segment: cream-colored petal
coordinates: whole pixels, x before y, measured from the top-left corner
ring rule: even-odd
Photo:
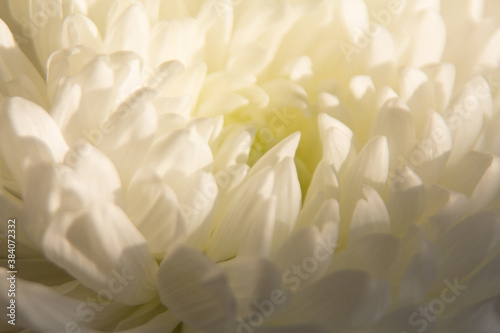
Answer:
[[[139,2],[134,2],[124,9],[115,19],[111,19],[107,29],[104,41],[106,45],[106,48],[110,53],[115,51],[126,50],[133,51],[145,57],[147,50],[147,44],[149,32],[149,21],[143,5]],[[134,25],[129,25],[132,20]]]
[[[180,319],[185,323],[197,329],[205,331],[213,331],[222,332],[230,328],[236,317],[237,309],[236,300],[223,269],[210,259],[196,249],[186,245],[180,244],[171,250],[163,260],[158,271],[158,290],[162,303]]]
[[[272,293],[281,287],[281,275],[279,270],[270,260],[256,257],[248,257],[244,258],[238,258],[219,264],[227,277],[228,284],[234,294],[237,303],[238,315],[241,318],[245,318],[253,312],[261,310],[263,304],[268,307],[274,294]],[[265,314],[267,318],[273,315],[278,311],[274,303],[274,311]]]
[[[379,233],[373,233],[357,239],[349,243],[346,249],[338,254],[334,259],[329,269],[330,272],[349,270],[361,270],[366,272],[371,276],[378,279],[386,278],[390,277],[395,268],[401,252],[402,242],[397,238],[389,234]]]
[[[186,223],[181,211],[176,195],[172,189],[163,183],[160,177],[152,171],[148,170],[141,170],[135,176],[129,186],[127,192],[127,208],[126,212],[130,219],[146,239],[152,253],[165,253],[170,246],[184,238],[186,234]]]
[[[426,194],[425,187],[421,179],[407,166],[402,169],[398,169],[389,175],[390,182],[389,189],[386,200],[386,204],[391,223],[391,230],[394,234],[401,235],[406,232],[407,228],[413,223],[415,223],[424,211],[426,202]]]
[[[492,102],[488,84],[483,77],[476,77],[468,82],[465,86],[450,103],[450,106],[443,115],[448,125],[453,141],[453,145],[449,162],[450,164],[458,162],[463,155],[468,152],[476,141],[483,127],[485,114],[491,114]]]
[[[468,196],[470,201],[469,206],[469,212],[472,213],[484,208],[497,194],[500,188],[500,158],[495,155],[473,151],[470,151],[454,167],[450,167],[445,174],[443,174],[441,183],[451,190],[457,191],[463,193]]]
[[[75,211],[63,213],[50,223],[43,237],[42,247],[47,258],[65,269],[82,283],[96,291],[116,287],[116,282],[120,281],[123,285],[122,292],[113,293],[112,298],[123,303],[133,305],[145,303],[154,298],[156,294],[156,280],[157,264],[149,251],[146,241],[133,225],[123,211],[111,204],[96,204],[83,211]]]
[[[147,159],[146,165],[154,169],[157,173],[163,177],[168,184],[174,187],[178,187],[177,185],[182,178],[188,177],[201,170],[209,171],[213,162],[213,156],[210,148],[201,135],[196,132],[192,129],[179,129],[168,134],[157,141],[152,147]]]
[[[275,322],[281,324],[288,324],[313,323],[323,325],[331,331],[339,330],[351,327],[366,325],[375,322],[380,319],[387,309],[390,303],[390,290],[386,282],[374,279],[364,272],[352,270],[333,272],[300,291],[294,297],[291,304]]]
[[[385,233],[390,232],[390,218],[385,203],[378,193],[371,187],[367,185],[364,185],[362,190],[363,194],[356,204],[353,212],[349,235],[349,242],[353,241],[365,235],[378,232]]]
[[[0,108],[0,132],[2,137],[0,146],[2,156],[16,180],[19,184],[23,185],[25,174],[30,165],[36,164],[42,162],[61,162],[68,149],[68,147],[59,130],[50,116],[39,105],[18,97],[14,97],[6,100]]]
[[[242,238],[247,231],[250,225],[254,223],[254,219],[255,211],[262,209],[262,205],[261,201],[271,200],[272,193],[275,182],[276,175],[272,168],[268,166],[250,178],[236,190],[230,203],[228,203],[224,213],[220,221],[218,221],[212,234],[207,247],[207,253],[217,260],[223,260],[228,259],[236,255]],[[249,193],[253,194],[250,201],[248,196]],[[269,204],[264,207],[272,208]]]
[[[271,258],[281,272],[283,280],[284,286],[294,292],[316,281],[326,270],[332,259],[336,244],[336,238],[332,235],[323,236],[316,226],[307,226],[297,230],[279,247],[272,253]]]

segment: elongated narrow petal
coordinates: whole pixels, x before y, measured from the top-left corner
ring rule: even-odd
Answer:
[[[230,287],[236,299],[238,312],[238,317],[244,318],[256,311],[262,311],[263,307],[269,307],[264,315],[269,318],[276,314],[281,304],[273,304],[271,299],[275,297],[276,291],[281,290],[281,275],[277,267],[270,260],[254,257],[247,257],[245,258],[237,258],[221,264],[221,267],[225,273]]]
[[[179,245],[168,254],[161,263],[158,273],[158,289],[162,303],[170,309],[175,315],[186,323],[198,329],[206,331],[224,331],[230,327],[236,317],[236,300],[231,290],[227,279],[222,268],[217,265],[210,259],[194,248],[184,245]]]
[[[129,186],[127,200],[129,204],[127,212],[134,224],[146,239],[150,248],[153,253],[163,253],[177,240],[181,239],[185,236],[186,230],[185,220],[179,208],[177,197],[172,189],[161,182],[161,178],[153,172],[149,172],[146,170],[141,170],[133,180]]]

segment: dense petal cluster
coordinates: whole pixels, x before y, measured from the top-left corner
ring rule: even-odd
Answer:
[[[31,332],[261,332],[340,332],[344,333],[431,332],[496,333],[500,328],[500,37],[500,4],[493,0],[133,0],[10,0],[2,2],[0,33],[0,242],[8,244],[10,219],[16,222],[16,266],[9,266],[8,252],[1,253],[0,306],[9,307],[10,270],[16,269],[16,327]],[[14,326],[2,318],[0,330],[5,332]]]

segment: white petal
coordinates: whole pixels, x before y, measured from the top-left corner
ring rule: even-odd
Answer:
[[[82,14],[76,13],[65,18],[62,29],[63,41],[63,48],[80,45],[85,45],[93,48],[99,50],[102,48],[102,38],[96,26],[92,20]]]
[[[427,9],[405,21],[404,26],[399,28],[403,31],[410,32],[411,43],[404,54],[404,63],[417,67],[440,62],[444,50],[446,39],[446,27],[439,12],[431,9]]]
[[[16,327],[29,328],[25,331],[48,332],[60,332],[80,330],[85,332],[94,333],[106,331],[117,324],[115,320],[132,312],[134,308],[115,302],[107,302],[107,296],[118,290],[111,288],[103,289],[99,295],[86,289],[81,291],[79,295],[75,298],[62,295],[56,288],[52,288],[18,278],[16,282],[16,302],[17,308]],[[0,273],[2,280],[0,290],[6,294],[8,290],[5,270],[1,268]],[[1,296],[0,302],[9,301],[6,297]],[[11,324],[9,329],[5,331],[11,331]],[[120,286],[115,283],[115,287]]]
[[[205,79],[199,98],[200,102],[204,102],[205,99],[209,99],[213,95],[230,91],[234,92],[246,87],[256,82],[256,79],[253,75],[243,74],[239,71],[234,72],[224,71],[225,72],[210,73]]]
[[[397,269],[392,276],[393,282],[392,284],[395,296],[399,294],[399,304],[417,304],[424,301],[429,291],[435,280],[439,266],[438,258],[436,250],[434,246],[427,238],[423,230],[416,226],[411,226],[401,240],[402,250],[399,259],[399,264]]]
[[[497,155],[500,155],[500,132],[496,129],[500,128],[500,114],[497,113],[491,120],[486,123],[484,128],[477,142],[473,148],[478,151],[487,152]],[[498,106],[493,109],[498,110]]]
[[[238,316],[244,318],[256,311],[262,311],[262,304],[269,303],[273,295],[273,291],[279,289],[281,285],[281,274],[275,265],[270,261],[266,259],[254,257],[248,257],[244,258],[238,258],[219,264],[226,275],[230,287],[236,298],[238,312]],[[268,317],[275,314],[276,309],[274,308],[272,312],[264,314]],[[274,303],[273,307],[277,307]]]
[[[180,75],[178,79],[176,79],[176,84],[172,86],[167,86],[167,89],[160,92],[161,95],[165,95],[165,97],[177,97],[181,96],[185,97],[189,99],[189,108],[185,111],[194,112],[198,96],[204,80],[207,70],[206,64],[202,62],[187,68],[185,72]],[[189,114],[188,112],[187,114],[182,114],[187,117]]]
[[[81,131],[81,124],[74,121],[75,113],[77,113],[79,109],[82,97],[82,87],[74,82],[70,79],[61,78],[54,93],[52,105],[50,111],[50,113],[55,122],[64,136],[70,143],[75,141],[77,137],[79,138],[82,136]]]
[[[396,58],[395,43],[392,35],[383,24],[379,26],[376,22],[371,25],[377,27],[376,33],[374,33],[370,44],[367,46],[368,56],[366,60],[367,64],[367,72],[372,78],[376,85],[381,86],[390,85],[393,81],[393,75],[387,75],[388,71],[394,73],[395,62]]]
[[[191,128],[200,134],[204,138],[207,143],[213,144],[218,137],[223,127],[223,116],[221,115],[214,118],[196,118],[192,120],[188,123],[186,127]]]
[[[365,143],[369,140],[369,136],[372,122],[375,112],[375,107],[377,103],[376,99],[376,90],[372,78],[367,75],[354,75],[349,82],[349,101],[355,105],[353,114],[355,121],[355,132],[360,142]]]
[[[213,162],[213,157],[210,148],[201,135],[193,130],[181,129],[169,134],[157,141],[151,150],[146,165],[156,170],[157,173],[164,177],[165,181],[171,186],[176,187],[180,179],[188,177],[200,170],[209,171]]]
[[[234,71],[236,70],[241,71],[255,75],[259,73],[272,59],[272,54],[270,50],[265,45],[258,43],[251,43],[253,44],[248,44],[240,48],[235,49],[233,53],[229,55],[228,60],[227,66],[228,70]]]
[[[325,228],[328,229],[333,225],[334,230],[332,230],[336,235],[337,238],[337,231],[340,221],[340,210],[339,205],[337,200],[333,199],[327,199],[322,205],[318,211],[312,222],[314,226],[315,225],[323,231],[324,234]]]
[[[449,39],[446,49],[446,58],[451,59],[456,63],[460,65],[461,71],[456,73],[460,81],[466,80],[475,75],[479,74],[478,67],[489,68],[496,67],[495,63],[498,62],[499,52],[498,44],[499,32],[498,20],[493,16],[496,11],[489,12],[485,11],[485,17],[479,21],[471,24],[463,24],[463,21],[456,20],[453,14],[453,24],[458,28],[451,33],[461,35],[461,38]],[[485,1],[485,4],[495,3],[490,1]],[[464,44],[471,47],[464,48]]]
[[[5,83],[5,92],[7,96],[17,96],[33,102],[43,107],[47,106],[45,100],[31,80],[24,74],[20,74]]]
[[[385,186],[388,173],[389,161],[389,155],[387,141],[386,137],[375,137],[370,140],[357,157],[345,177],[340,179],[341,181],[342,199],[339,205],[342,207],[341,214],[341,220],[351,221],[354,210],[358,202],[363,196],[363,186],[368,185],[376,190],[381,191]],[[339,237],[343,247],[348,239],[349,227],[349,223],[341,223],[341,236]],[[383,226],[386,219],[384,218],[378,222],[383,222],[378,226]],[[360,212],[367,208],[365,203],[361,209]],[[374,202],[376,208],[382,206],[375,204],[378,200]],[[383,210],[377,209],[381,214],[385,208],[385,204]]]
[[[436,112],[431,110],[424,130],[418,141],[408,154],[408,159],[401,162],[415,171],[424,183],[432,183],[436,182],[444,167],[448,160],[452,146],[452,140],[450,132],[444,119]]]
[[[449,63],[443,63],[441,64],[428,66],[422,69],[427,75],[429,79],[433,82],[434,86],[434,96],[436,104],[437,110],[442,113],[447,107],[452,96],[455,80],[455,76],[456,70],[454,65]]]
[[[412,113],[415,126],[416,133],[419,133],[425,127],[426,121],[426,115],[429,109],[436,109],[434,93],[434,87],[424,71],[420,69],[412,67],[406,67],[401,70],[400,75],[399,88],[402,101],[408,106]],[[452,89],[453,87],[453,81],[452,83]]]
[[[348,247],[337,255],[333,261],[329,271],[360,270],[365,271],[375,278],[380,279],[390,277],[393,272],[401,251],[401,241],[397,238],[389,234],[374,233],[355,240],[349,243]]]
[[[62,131],[69,144],[73,143],[84,136],[90,141],[94,142],[102,140],[103,125],[110,113],[116,96],[114,94],[119,90],[114,87],[115,82],[114,77],[113,65],[108,56],[103,56],[93,57],[88,63],[80,64],[82,61],[81,57],[86,58],[87,54],[83,52],[74,51],[74,56],[63,60],[59,59],[68,55],[64,53],[55,53],[51,58],[53,67],[55,67],[51,73],[54,77],[54,98],[62,99],[62,103],[68,103],[71,107],[63,117],[59,116],[56,118],[61,125],[67,125],[62,127]],[[58,77],[65,75],[59,71],[72,71],[73,61],[81,66],[79,74],[71,78],[64,79],[59,81]],[[61,95],[65,92],[58,89],[67,89],[71,91],[72,97],[78,99],[70,102],[65,101]],[[59,113],[65,113],[64,110],[59,110]],[[73,84],[80,86],[76,89]],[[60,65],[58,62],[64,62]],[[64,104],[58,107],[64,107]],[[53,112],[57,115],[56,111]]]
[[[368,59],[368,68],[372,70],[372,73],[381,73],[373,70],[378,68],[379,72],[382,69],[387,69],[388,64],[393,65],[391,64],[395,62],[396,52],[394,48],[394,41],[391,34],[383,24],[379,25],[375,23],[372,24],[376,25],[378,30],[373,36],[372,42],[369,45],[370,51]]]
[[[484,48],[479,55],[480,56],[478,60],[479,63],[484,66],[488,66],[495,67],[498,62],[500,58],[500,50],[498,46],[500,42],[500,30],[497,26],[495,31],[491,35],[489,39],[485,44]]]
[[[136,99],[147,98],[139,93],[142,91],[139,89],[143,87],[143,61],[141,57],[134,52],[126,51],[123,51],[111,54],[109,56],[110,67],[113,69],[113,80],[111,100],[114,108],[117,104],[123,101],[126,101],[126,97]],[[145,77],[148,74],[144,74]]]
[[[261,109],[261,108],[265,108],[269,105],[270,99],[266,92],[257,84],[253,84],[239,90],[239,94],[246,98],[250,102],[249,107],[253,107]]]
[[[299,215],[298,220],[296,224],[296,228],[309,225],[314,225],[323,230],[328,224],[332,223],[338,226],[340,219],[340,209],[338,201],[335,199],[325,199],[322,191],[318,191],[309,202],[305,204]]]
[[[275,180],[275,172],[269,167],[263,169],[248,180],[238,188],[221,219],[217,223],[208,245],[207,252],[209,255],[217,260],[224,260],[236,255],[242,238],[247,231],[249,226],[254,223],[254,216],[262,207],[261,201],[271,200],[272,192]],[[249,201],[249,193],[253,194]],[[271,208],[270,204],[265,206]],[[263,213],[257,213],[258,216]]]
[[[51,163],[41,163],[32,166],[27,170],[25,182],[28,191],[23,199],[23,220],[25,221],[21,226],[21,230],[24,230],[31,240],[40,248],[42,247],[43,236],[51,222],[55,219],[55,215],[62,205],[64,211],[79,210],[87,206],[91,200],[92,196],[91,192],[69,167],[65,166],[61,167],[56,166]]]
[[[173,190],[162,182],[160,177],[151,171],[144,170],[138,172],[132,181],[127,191],[127,214],[148,242],[151,252],[156,253],[163,253],[175,242],[184,238],[186,231],[185,221],[180,209],[177,197]]]
[[[244,97],[238,94],[230,92],[225,92],[212,95],[197,108],[196,115],[203,117],[213,117],[220,114],[224,115],[243,107],[248,105],[249,101]]]
[[[236,9],[239,15],[235,20],[234,30],[230,50],[230,54],[236,50],[240,50],[243,46],[250,43],[259,42],[263,43],[266,47],[270,49],[270,53],[273,54],[279,45],[282,37],[288,30],[292,22],[292,10],[291,6],[288,2],[276,1],[269,2],[259,0],[248,4],[240,4]],[[260,37],[266,34],[265,38]]]
[[[411,112],[402,108],[387,106],[381,109],[375,119],[372,129],[371,136],[381,135],[386,136],[388,142],[390,163],[390,168],[392,169],[397,165],[399,156],[405,156],[415,142],[415,128]]]
[[[18,278],[16,281],[16,299],[17,311],[16,326],[30,328],[37,331],[50,332],[63,332],[68,328],[75,329],[82,325],[82,321],[87,317],[80,318],[77,309],[83,307],[83,312],[85,312],[85,303],[79,300],[66,297],[61,295],[50,288],[33,282],[28,282]],[[7,295],[9,287],[7,270],[2,267],[0,271],[1,280],[0,289],[3,294],[0,299],[2,306],[7,306],[9,301]],[[86,332],[95,333],[96,331],[89,328],[85,324]],[[13,328],[9,328],[4,331],[10,331]],[[95,318],[95,310],[90,313],[93,313]]]
[[[448,170],[442,177],[442,183],[448,188],[466,194],[470,199],[469,212],[475,212],[485,207],[497,195],[500,188],[500,158],[491,154],[472,151],[465,155],[458,164]]]
[[[218,197],[218,189],[216,180],[211,173],[203,171],[199,171],[191,176],[181,181],[178,187],[173,189],[177,192],[180,207],[186,222],[186,230],[189,235],[189,239],[185,242],[203,249],[207,241],[213,228],[215,208],[215,204]]]
[[[294,81],[299,81],[302,74],[304,79],[312,74],[312,64],[310,58],[304,55],[315,45],[314,40],[308,37],[319,35],[330,24],[333,19],[334,9],[334,4],[328,1],[318,1],[313,4],[306,3],[302,3],[302,6],[294,6],[293,10],[296,19],[292,26],[287,32],[283,38],[276,53],[273,65],[281,64],[285,64],[281,70],[282,76],[291,78]],[[294,67],[299,71],[290,71]]]
[[[20,22],[23,17],[23,16],[27,16],[29,12],[29,2],[20,2],[16,0],[8,0],[8,7],[11,13],[13,18]]]
[[[304,204],[301,210],[296,224],[296,229],[307,225],[311,225],[313,218],[317,213],[320,208],[321,208],[325,201],[325,196],[323,191],[319,190],[314,192],[314,194],[308,194],[306,198],[307,201]]]
[[[320,114],[318,117],[318,121],[323,147],[323,158],[333,165],[337,173],[339,172],[346,161],[353,152],[353,134],[351,130],[341,122],[325,114]]]
[[[397,169],[389,176],[390,180],[389,192],[387,196],[386,203],[390,218],[391,224],[391,229],[393,233],[400,235],[404,233],[408,227],[418,219],[424,211],[426,202],[425,189],[424,185],[420,178],[409,168],[405,167],[404,169]]]
[[[157,265],[149,251],[146,241],[129,220],[123,211],[111,204],[95,205],[84,211],[64,213],[49,225],[44,235],[42,244],[45,255],[52,261],[65,269],[85,285],[96,291],[103,289],[110,288],[110,284],[117,282],[117,275],[122,274],[124,288],[122,292],[114,294],[112,298],[123,303],[133,305],[148,302],[156,295],[156,279]],[[88,243],[92,239],[92,244]]]
[[[322,113],[328,114],[328,115],[344,124],[349,128],[354,128],[353,125],[354,122],[353,115],[347,107],[340,101],[338,97],[328,92],[324,91],[319,93],[318,99],[320,111]],[[334,86],[339,85],[335,81]],[[320,113],[319,117],[322,117]]]
[[[187,324],[201,330],[222,332],[228,329],[236,318],[237,305],[236,300],[229,286],[228,281],[221,267],[196,249],[180,244],[163,259],[158,272],[158,289],[162,303],[180,319]]]
[[[247,231],[243,237],[238,253],[238,256],[252,256],[269,257],[273,243],[273,237],[275,232],[276,216],[276,209],[277,203],[276,196],[272,196],[271,200],[265,200],[257,199],[261,204],[260,209],[256,210],[254,214],[253,221],[249,226]]]
[[[5,101],[1,107],[0,113],[1,153],[11,171],[19,184],[24,184],[24,174],[29,166],[41,162],[61,162],[68,149],[68,148],[57,127],[46,111],[36,104],[18,97],[14,97]]]
[[[107,30],[105,40],[108,52],[127,50],[133,51],[143,56],[146,54],[149,31],[149,21],[143,6],[140,2],[136,2],[126,8],[110,25]],[[133,27],[129,22],[134,22]]]
[[[300,140],[301,135],[300,132],[297,132],[293,134],[282,140],[275,146],[270,150],[263,155],[255,164],[250,171],[249,176],[250,177],[254,175],[267,166],[275,166],[279,164],[282,160],[288,157],[294,157]]]
[[[451,28],[453,28],[452,32],[456,32],[456,25],[460,26],[460,23],[467,22],[471,21],[476,22],[480,21],[483,17],[484,1],[470,0],[459,0],[452,3],[444,1],[442,4],[442,14],[447,24]],[[455,13],[451,16],[449,12],[450,8],[453,8]]]
[[[499,220],[491,213],[478,213],[467,218],[443,235],[437,244],[437,248],[439,255],[439,273],[435,283],[440,283],[447,278],[450,281],[457,279],[461,280],[471,273],[477,268],[500,241],[497,224]],[[469,246],[462,246],[465,240]],[[440,287],[437,284],[436,288]]]
[[[100,134],[101,141],[93,142],[97,147],[110,157],[120,174],[122,181],[126,184],[130,179],[141,163],[145,160],[149,148],[153,142],[157,126],[157,115],[156,110],[152,104],[147,100],[147,92],[141,92],[139,95],[130,97],[130,99],[123,102],[119,108],[110,118],[101,129]]]
[[[202,41],[204,36],[204,42],[205,60],[210,71],[219,71],[225,67],[229,45],[231,41],[233,30],[233,24],[234,20],[233,9],[236,5],[230,4],[205,2],[204,5],[198,14],[197,21],[199,25],[200,36],[198,40],[199,44],[203,45]]]
[[[147,54],[149,62],[154,66],[166,61],[177,59],[188,67],[191,62],[193,56],[202,43],[201,34],[196,23],[193,19],[181,19],[183,20],[161,21],[153,26],[151,30]]]
[[[350,39],[355,43],[359,43],[360,38],[364,37],[362,33],[365,28],[369,22],[368,12],[367,7],[364,1],[356,0],[355,1],[343,0],[340,5],[340,12],[343,23],[342,27],[347,29]]]
[[[233,165],[237,163],[245,163],[247,162],[251,146],[256,132],[246,128],[239,128],[229,134],[222,142],[222,144],[215,156],[214,163],[214,171],[216,172]]]
[[[320,277],[326,270],[332,259],[336,244],[336,239],[333,237],[323,237],[316,226],[306,226],[295,231],[271,256],[272,260],[277,266],[282,273],[284,286],[295,292],[300,288],[310,284]]]
[[[275,181],[273,193],[277,200],[276,204],[275,227],[273,238],[273,246],[280,244],[287,238],[296,223],[300,210],[302,201],[301,194],[301,190],[294,161],[292,157],[287,157],[280,162],[275,168]]]
[[[64,160],[64,164],[72,168],[75,172],[80,181],[85,182],[87,187],[92,191],[92,196],[96,201],[113,202],[119,205],[123,205],[122,190],[119,176],[117,171],[110,159],[99,150],[94,147],[84,140],[82,140],[73,145],[66,155]]]
[[[38,90],[42,97],[45,90],[44,85],[44,81],[30,60],[25,55],[18,46],[6,23],[0,19],[0,53],[2,61],[0,64],[0,72],[3,81],[8,81],[19,75],[24,75],[29,78]]]
[[[448,228],[456,222],[467,212],[469,203],[467,196],[461,193],[452,191],[451,190],[435,185],[428,189],[426,193],[427,201],[427,206],[423,216],[428,216],[428,223],[425,227],[427,232],[433,240],[438,236],[443,234]]]
[[[278,79],[276,80],[267,82],[261,86],[270,97],[270,108],[277,108],[287,106],[301,110],[307,112],[309,107],[307,99],[307,93],[303,87],[288,80],[282,79]]]
[[[485,114],[491,114],[492,102],[488,84],[483,77],[476,77],[467,83],[463,89],[455,98],[451,103],[449,108],[445,112],[444,116],[449,127],[453,140],[453,144],[449,164],[457,162],[472,146],[476,141],[482,129]]]
[[[180,61],[176,60],[169,60],[171,61],[166,61],[160,64],[155,70],[145,67],[143,75],[145,76],[143,80],[145,85],[155,90],[161,91],[163,89],[167,89],[173,85],[176,79],[184,72],[186,68]]]
[[[498,280],[500,277],[500,272],[498,269],[500,262],[500,254],[497,252],[493,258],[486,258],[484,263],[479,270],[475,272],[473,276],[465,281],[465,285],[467,288],[461,295],[460,302],[456,302],[463,304],[472,304],[484,300],[490,299],[494,295],[499,295],[500,291]],[[498,227],[496,231],[498,239]]]
[[[323,325],[331,331],[341,330],[349,327],[366,325],[379,320],[389,306],[391,297],[389,287],[385,282],[373,279],[367,274],[363,272],[350,270],[331,273],[313,284],[304,288],[295,295],[290,305],[276,321],[276,323],[283,324],[317,323]]]
[[[351,184],[347,187],[352,187],[353,191],[358,190],[361,184],[367,184],[379,191],[383,188],[387,179],[389,164],[389,151],[386,137],[378,136],[371,139],[365,146],[358,156],[353,164],[346,180],[345,184]],[[341,183],[341,188],[344,188],[344,182]]]
[[[361,198],[357,203],[353,212],[352,220],[349,233],[349,240],[350,242],[363,236],[371,233],[380,232],[390,232],[390,217],[384,202],[378,193],[371,187],[367,185],[363,185],[363,194],[364,198]]]
[[[83,46],[77,46],[66,49],[56,51],[52,53],[47,62],[47,76],[46,80],[49,99],[53,101],[57,89],[65,83],[60,79],[69,76],[73,73],[80,73],[82,69],[96,56],[96,50]],[[83,86],[88,88],[101,86],[97,83],[94,85]]]
[[[54,36],[62,36],[62,26],[63,6],[62,2],[56,2],[49,4],[42,0],[31,0],[29,8],[30,9],[29,16],[30,23],[28,26],[28,31],[32,31],[29,35],[35,34],[37,38],[33,38],[33,42],[41,65],[42,64],[46,64],[47,60],[52,52],[62,48],[62,38],[54,38]],[[40,22],[39,20],[45,24],[35,24],[35,22]],[[43,65],[41,70],[45,69]]]

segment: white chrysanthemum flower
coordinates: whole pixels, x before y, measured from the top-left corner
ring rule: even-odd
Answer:
[[[500,4],[494,0],[48,0],[2,1],[0,30],[0,226],[2,247],[0,331],[45,332],[261,332],[340,332],[345,333],[430,332],[497,333],[500,329]]]

